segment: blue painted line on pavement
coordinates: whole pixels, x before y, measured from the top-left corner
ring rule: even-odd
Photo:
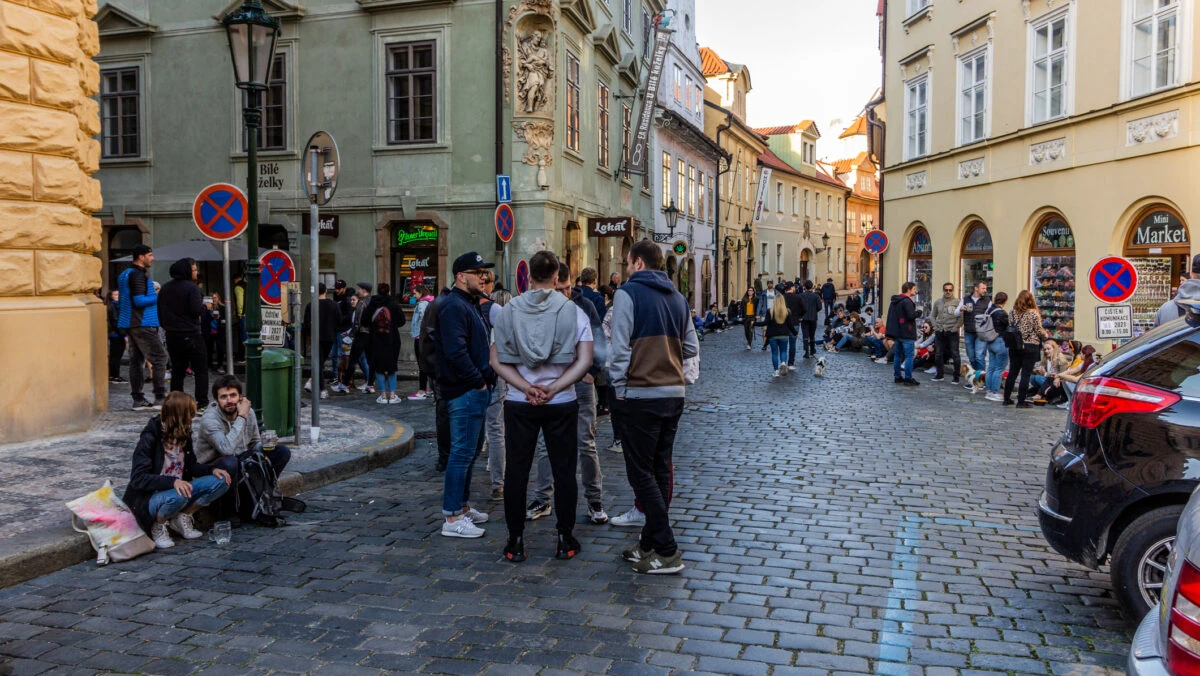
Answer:
[[[891,568],[892,586],[887,598],[883,629],[879,635],[879,658],[876,662],[875,674],[893,674],[908,673],[908,656],[913,644],[913,622],[915,614],[904,609],[904,599],[919,598],[920,594],[916,588],[921,524],[928,522],[926,518],[904,515],[903,525],[897,534]]]

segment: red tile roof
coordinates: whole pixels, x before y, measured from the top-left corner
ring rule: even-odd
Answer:
[[[754,129],[759,133],[767,136],[782,135],[788,135],[801,132],[806,131],[810,128],[815,128],[815,123],[811,120],[803,120],[798,124],[774,126]]]
[[[759,162],[765,166],[778,171],[782,171],[799,177],[803,177],[802,173],[781,159],[768,148],[758,158]]]
[[[849,173],[852,169],[864,167],[874,170],[874,166],[870,161],[868,153],[864,152],[860,152],[856,157],[850,158],[840,159],[832,163],[836,174],[840,174]]]
[[[700,49],[702,72],[705,76],[717,75],[730,72],[731,70],[727,63],[714,51],[710,48],[702,47]]]
[[[817,171],[817,180],[833,185],[848,191],[849,189],[843,182],[830,176],[822,169],[818,166]]]

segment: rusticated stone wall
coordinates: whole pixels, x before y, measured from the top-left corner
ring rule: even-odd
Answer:
[[[104,310],[90,294],[100,286],[101,261],[93,255],[100,247],[101,223],[91,215],[101,207],[100,185],[90,176],[99,169],[100,145],[92,137],[100,132],[99,106],[93,98],[100,86],[99,68],[93,58],[99,50],[96,0],[0,0],[0,374],[0,443],[87,428],[96,410],[107,406]]]

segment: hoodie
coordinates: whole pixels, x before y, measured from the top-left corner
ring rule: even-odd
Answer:
[[[532,289],[515,298],[503,308],[497,317],[495,329],[495,344],[499,363],[519,364],[531,369],[537,369],[547,364],[568,365],[575,361],[575,350],[578,307],[562,294],[552,289]]]
[[[917,314],[915,304],[911,298],[903,293],[892,296],[887,316],[885,336],[897,340],[915,340],[917,336],[917,329],[916,324]]]
[[[635,273],[615,293],[611,314],[610,364],[607,371],[610,383],[617,397],[631,399],[684,398],[686,383],[683,371],[683,360],[699,355],[699,342],[686,300],[677,292],[664,272],[644,270]]]
[[[202,318],[208,317],[200,287],[192,281],[192,259],[185,258],[174,262],[169,269],[171,280],[162,286],[158,296],[158,318],[162,327],[167,334],[176,335],[201,335]]]

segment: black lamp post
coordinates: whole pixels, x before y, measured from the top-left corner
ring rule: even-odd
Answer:
[[[748,222],[742,230],[742,235],[745,242],[747,250],[746,271],[747,276],[746,281],[747,289],[752,285],[752,274],[753,252],[751,247],[752,241],[752,231]]]
[[[243,91],[244,101],[243,115],[248,145],[247,189],[246,193],[249,206],[247,235],[246,346],[247,372],[247,395],[253,405],[258,422],[262,425],[262,395],[261,362],[262,355],[261,326],[260,273],[258,252],[257,154],[258,132],[261,122],[260,95],[266,89],[280,28],[280,22],[265,12],[258,0],[243,0],[243,5],[225,17],[222,22],[227,31],[237,87]]]
[[[679,217],[680,211],[676,206],[673,200],[671,200],[668,207],[662,210],[666,217],[666,221],[669,233],[669,236],[673,238],[675,229],[676,229]]]

